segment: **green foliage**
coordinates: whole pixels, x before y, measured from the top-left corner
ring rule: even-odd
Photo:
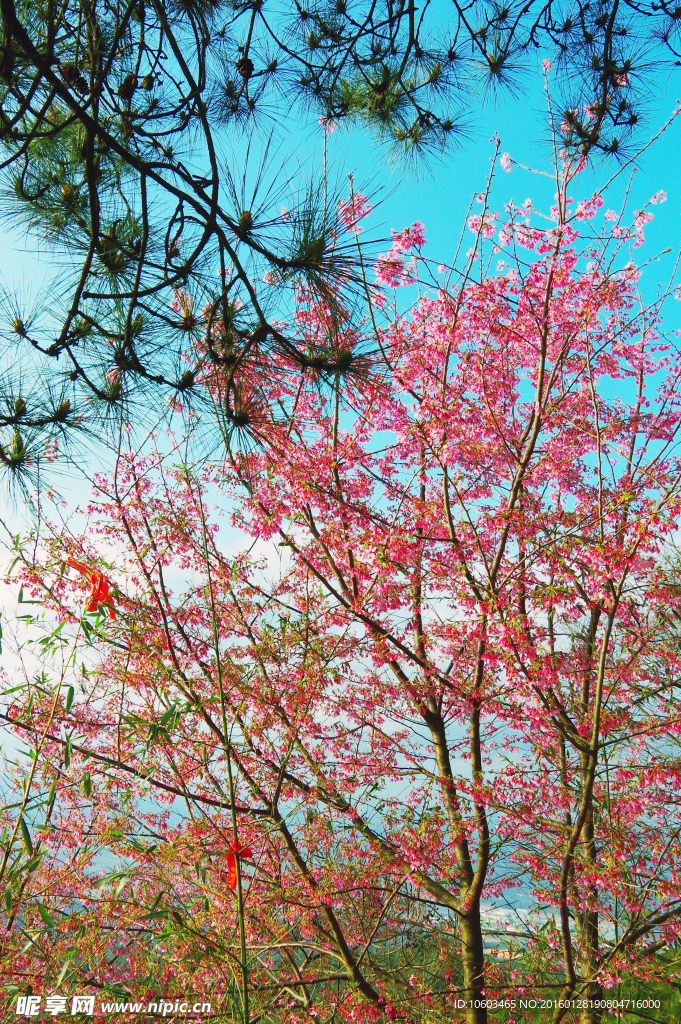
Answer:
[[[28,854],[32,856],[34,850],[31,836],[29,830],[23,817],[20,820],[20,828],[24,844]]]

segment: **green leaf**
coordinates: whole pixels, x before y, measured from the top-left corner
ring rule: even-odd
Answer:
[[[7,913],[11,916],[13,904],[12,899],[12,888],[11,883],[8,883],[5,890],[5,904],[7,909]]]
[[[83,786],[86,796],[90,797],[91,793],[91,780],[89,772],[85,772],[83,776]]]
[[[175,712],[176,708],[176,704],[172,704],[166,711],[163,716],[161,720],[161,727],[165,727],[173,716]]]
[[[5,696],[26,688],[26,683],[24,682],[7,690],[2,692],[2,696]]]
[[[20,818],[20,827],[24,844],[29,854],[33,855],[33,846],[31,836],[23,817]]]
[[[71,737],[68,735],[64,752],[64,758],[65,768],[68,769],[70,765],[71,755],[71,747],[72,749],[71,741]]]
[[[42,859],[42,853],[40,852],[30,860],[28,862],[26,866],[27,871],[30,873],[36,870],[40,866]]]
[[[165,890],[161,890],[157,895],[152,905],[151,910],[153,913],[157,909],[164,894]]]
[[[70,958],[67,958],[61,970],[56,982],[55,986],[55,990],[59,988],[70,966]]]
[[[165,910],[161,911],[154,911],[139,918],[139,920],[158,920],[167,919],[171,911]]]
[[[38,910],[41,918],[48,928],[54,928],[55,924],[54,921],[47,910],[42,904],[38,904]]]
[[[74,687],[69,685],[67,692],[65,707],[65,714],[68,715],[70,711],[74,697]]]
[[[93,882],[94,887],[101,887],[115,881],[119,881],[119,888],[121,888],[120,884],[121,880],[125,884],[129,878],[130,872],[126,870],[127,871],[122,871],[114,872]]]

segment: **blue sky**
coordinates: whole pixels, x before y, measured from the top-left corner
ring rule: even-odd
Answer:
[[[489,106],[472,127],[472,138],[443,161],[432,163],[431,174],[424,170],[418,181],[385,168],[385,154],[355,134],[336,133],[330,137],[330,160],[336,157],[350,169],[358,168],[358,181],[370,179],[383,186],[386,196],[377,216],[387,227],[399,229],[418,219],[425,225],[428,242],[427,255],[436,262],[449,262],[456,244],[473,194],[485,188],[494,147],[492,138],[496,132],[501,140],[500,153],[507,151],[514,159],[537,169],[552,172],[552,159],[543,75],[537,68],[529,95],[517,100],[507,99],[497,107]],[[681,241],[681,116],[651,147],[621,174],[611,193],[610,206],[621,200],[634,171],[629,202],[631,210],[639,207],[661,188],[668,194],[667,204],[657,208],[655,220],[647,227],[645,257],[651,256],[654,247],[676,249]],[[498,166],[492,188],[492,206],[500,210],[511,198],[519,203],[532,196],[537,209],[547,209],[555,190],[551,182],[515,168],[509,175]],[[670,117],[677,103],[672,83],[652,105],[637,141],[642,147]],[[617,169],[611,162],[596,164],[580,176],[573,189],[575,200],[589,194]]]
[[[543,76],[539,61],[535,70],[528,71],[528,93],[518,100],[505,95],[497,105],[490,104],[470,114],[470,138],[443,160],[434,158],[418,178],[390,165],[385,148],[372,142],[360,127],[338,131],[328,137],[330,176],[354,171],[357,187],[364,185],[381,193],[382,203],[372,217],[372,233],[385,234],[419,220],[426,226],[427,255],[436,262],[448,262],[458,239],[472,195],[485,187],[494,146],[490,140],[496,131],[501,140],[501,152],[507,151],[517,160],[548,171],[552,170]],[[681,116],[637,163],[631,194],[631,209],[637,208],[659,189],[667,191],[668,201],[645,232],[651,246],[646,248],[646,257],[652,253],[652,246],[677,248],[681,238]],[[35,242],[5,227],[0,252],[0,274],[6,287],[18,286],[20,290],[34,277],[34,289],[50,274],[51,256],[44,248],[41,254],[35,253]],[[321,162],[321,131],[314,115],[304,125],[292,119],[274,128],[272,167],[287,157],[290,171],[299,162],[305,169],[313,158],[318,166]],[[539,207],[548,205],[553,193],[550,184],[517,169],[508,175],[498,168],[493,188],[493,204],[499,208],[510,199],[521,203],[530,195]],[[650,105],[638,139],[642,146],[670,116],[676,104],[677,89],[681,95],[681,81],[661,79],[659,96]],[[595,167],[580,178],[580,187],[586,194],[612,173],[613,163]],[[621,195],[630,176],[628,171],[621,176],[614,195]]]
[[[490,104],[470,116],[470,136],[443,160],[434,158],[417,178],[390,164],[385,148],[373,142],[361,128],[340,129],[327,137],[330,179],[334,181],[353,171],[356,187],[381,200],[368,221],[367,237],[389,237],[391,227],[398,230],[418,220],[424,224],[428,242],[424,254],[435,264],[451,262],[472,197],[485,187],[494,150],[493,136],[496,132],[501,140],[500,152],[508,151],[514,159],[550,173],[552,158],[543,74],[540,59],[528,73],[526,94],[521,98],[504,97],[497,105]],[[674,250],[646,270],[643,286],[651,295],[659,282],[668,279],[681,238],[681,115],[639,160],[621,174],[606,204],[616,207],[631,180],[630,210],[640,207],[660,188],[669,195],[666,204],[654,207],[655,219],[646,228],[647,245],[636,251],[636,256],[647,260],[668,246]],[[5,228],[0,251],[0,282],[8,289],[36,295],[50,278],[59,273],[59,262],[39,240]],[[294,176],[299,165],[308,176],[312,165],[321,167],[324,136],[314,113],[302,124],[293,114],[285,124],[275,125],[270,155],[273,176],[284,160],[287,172]],[[537,177],[517,168],[508,175],[498,165],[492,190],[492,207],[500,210],[511,198],[518,204],[531,196],[537,209],[547,209],[553,199],[554,187],[550,179]],[[662,79],[658,96],[649,107],[645,124],[637,137],[641,147],[658,131],[675,109],[677,92],[681,96],[681,81]],[[580,176],[574,187],[575,200],[589,194],[617,169],[612,161],[595,165]],[[681,326],[681,303],[671,302],[666,307],[666,324],[672,331]],[[86,459],[90,471],[105,467],[94,464],[107,459],[104,451],[96,450]],[[234,158],[229,161],[238,180],[243,152],[235,145]],[[227,151],[233,141],[226,135]]]

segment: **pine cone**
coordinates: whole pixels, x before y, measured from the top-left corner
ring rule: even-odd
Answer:
[[[127,102],[132,98],[137,87],[137,77],[131,74],[126,77],[118,88],[118,96],[123,100]]]
[[[89,84],[86,78],[79,71],[77,64],[71,63],[65,63],[60,66],[61,75],[66,84],[81,93],[87,92],[89,88]]]
[[[244,55],[236,64],[237,69],[242,76],[244,80],[248,80],[254,72],[254,65],[250,58]]]

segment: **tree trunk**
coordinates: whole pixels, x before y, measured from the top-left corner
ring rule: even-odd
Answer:
[[[597,968],[598,952],[598,911],[586,910],[583,916],[581,972],[583,978],[592,976]],[[602,1011],[598,1008],[586,1006],[581,1008],[579,1020],[581,1024],[600,1024],[602,1017]],[[602,997],[602,986],[593,982],[582,991],[581,998],[585,1001],[599,1001]]]
[[[580,945],[581,949],[580,964],[580,971],[582,978],[593,977],[598,968],[599,956],[599,922],[598,903],[599,895],[596,886],[589,886],[590,905],[594,909],[586,909],[581,917],[581,926]],[[595,839],[593,807],[590,807],[581,834],[581,844],[583,860],[594,870],[598,865],[598,852]],[[600,1024],[603,1012],[598,1008],[587,1006],[580,1009],[579,1024]],[[602,997],[602,986],[596,983],[591,983],[582,991],[581,996],[584,1001],[599,1001]],[[586,784],[586,767],[583,768],[584,784]]]
[[[475,1004],[484,1004],[485,968],[483,941],[479,905],[477,900],[467,913],[459,919],[459,931],[461,939],[461,948],[464,984],[464,998],[466,1002],[466,1024],[487,1024],[488,1019],[487,1010],[484,1006]]]

